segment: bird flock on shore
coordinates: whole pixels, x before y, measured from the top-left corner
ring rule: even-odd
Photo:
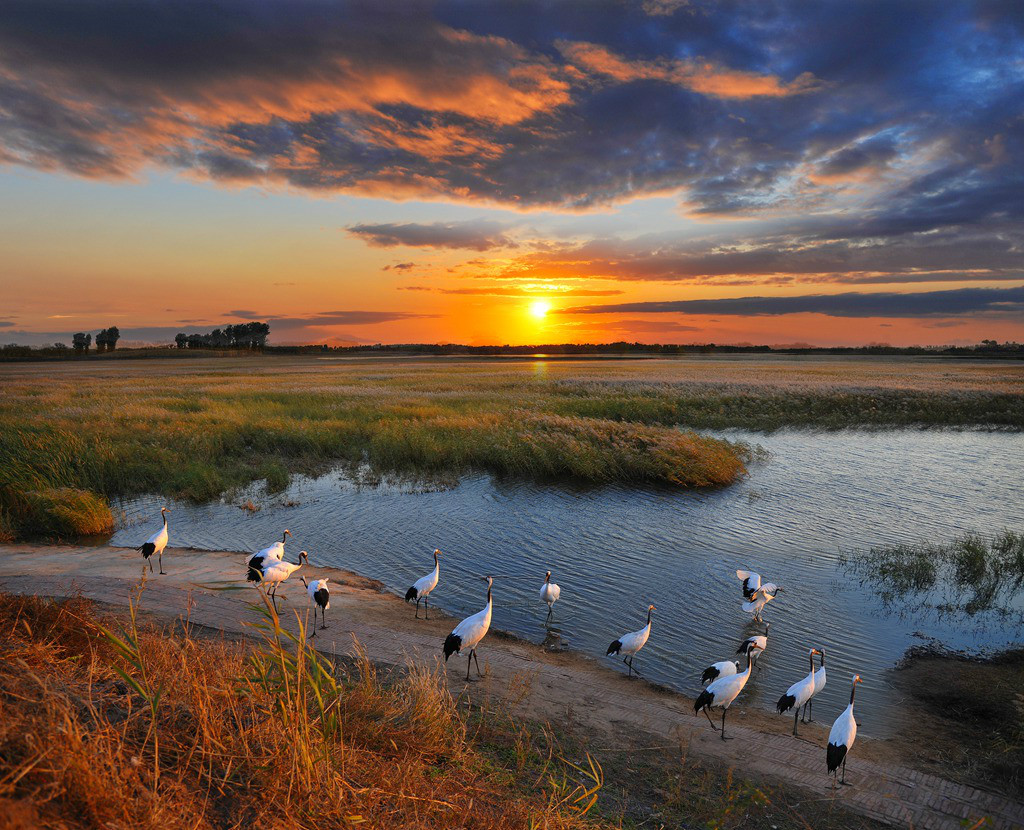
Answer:
[[[703,712],[712,728],[725,740],[732,738],[725,733],[726,714],[748,682],[759,657],[767,649],[770,623],[763,621],[762,615],[766,605],[778,596],[782,588],[770,582],[762,584],[760,574],[738,569],[735,576],[742,582],[743,611],[752,614],[754,621],[764,622],[764,633],[745,638],[735,653],[747,657],[744,671],[736,660],[717,661],[705,668],[700,679],[704,687],[694,702],[695,716]],[[281,540],[250,555],[246,560],[247,580],[264,589],[276,609],[276,594],[282,583],[309,562],[307,551],[300,551],[296,564],[285,561],[285,545],[291,532],[285,528]],[[798,736],[798,724],[813,722],[813,700],[826,686],[825,649],[812,647],[807,650],[809,673],[790,686],[775,705],[778,713],[794,712],[793,735]],[[493,576],[486,576],[486,604],[483,609],[459,622],[441,645],[445,662],[454,654],[467,656],[466,682],[471,681],[471,667],[475,664],[478,676],[482,677],[476,650],[490,628],[493,609]],[[861,681],[860,675],[852,675],[849,704],[833,723],[826,749],[826,767],[835,782],[844,784],[847,756],[856,738],[857,726],[853,711],[856,688]],[[634,664],[635,657],[650,639],[654,604],[647,606],[645,627],[616,638],[608,647],[606,656],[619,656],[627,667],[627,678],[641,677]],[[434,569],[414,583],[405,594],[405,602],[415,602],[415,617],[419,619],[419,605],[423,603],[425,619],[429,620],[428,598],[439,583],[441,550],[434,549]],[[308,580],[302,574],[302,580],[314,612],[313,637],[316,633],[316,616],[319,611],[322,630],[327,628],[326,612],[330,607],[330,590],[327,578]],[[152,556],[156,556],[163,575],[162,554],[168,543],[168,509],[161,509],[162,527],[137,549],[153,571]],[[540,600],[548,607],[547,619],[551,620],[555,603],[560,599],[561,588],[551,581],[551,571],[547,571],[539,592]],[[716,726],[710,715],[711,709],[721,709],[721,726]],[[816,655],[821,666],[815,667]]]

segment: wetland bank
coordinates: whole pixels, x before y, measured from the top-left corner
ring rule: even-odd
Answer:
[[[612,361],[332,360],[250,357],[194,360],[100,361],[0,366],[0,536],[9,538],[106,532],[112,527],[103,500],[151,493],[201,503],[252,481],[265,480],[272,491],[286,487],[289,473],[322,471],[336,465],[366,463],[378,471],[454,478],[470,470],[526,480],[667,485],[682,488],[724,486],[745,476],[751,447],[698,434],[692,430],[739,428],[762,431],[783,428],[981,427],[1020,430],[1024,425],[1024,397],[1019,368],[1014,365],[930,360],[741,358]]]
[[[991,535],[1024,527],[1017,487],[1023,474],[1024,378],[1016,364],[925,360],[728,358],[631,361],[328,360],[257,358],[1,366],[0,435],[5,463],[0,467],[3,520],[7,537],[71,536],[79,530],[114,530],[112,544],[134,546],[164,499],[173,499],[172,544],[203,549],[255,549],[289,526],[315,560],[363,573],[404,594],[436,544],[447,554],[437,602],[453,614],[476,608],[472,577],[487,569],[509,576],[499,583],[495,625],[547,646],[595,653],[651,599],[659,608],[656,631],[641,660],[646,676],[693,695],[695,671],[750,628],[739,616],[729,569],[754,565],[791,590],[768,610],[777,638],[747,704],[762,711],[789,681],[805,640],[827,645],[832,671],[871,671],[860,706],[865,736],[896,737],[906,728],[899,708],[887,703],[888,671],[908,648],[931,639],[968,653],[1008,648],[1022,639],[1019,623],[983,608],[967,622],[923,608],[901,618],[840,564],[843,551],[902,545],[943,545],[969,532]],[[533,595],[546,567],[553,569],[564,591],[553,627],[544,629]],[[846,693],[838,681],[823,692],[822,711],[832,712]],[[95,525],[75,526],[88,512],[75,501],[95,507]],[[1019,594],[1003,603],[1012,615],[1021,611]]]

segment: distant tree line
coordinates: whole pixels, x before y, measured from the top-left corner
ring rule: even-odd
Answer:
[[[324,344],[264,347],[270,325],[262,323],[247,323],[216,330],[208,334],[177,335],[169,353],[175,353],[179,349],[264,349],[271,354],[364,354],[516,356],[545,355],[656,355],[773,353],[778,354],[942,356],[953,357],[1024,360],[1024,343],[984,340],[975,345],[957,346],[952,345],[896,347],[885,344],[875,344],[859,347],[816,347],[800,344],[786,346],[698,344],[649,344],[621,342],[597,344],[541,344],[518,346],[472,346],[460,344],[383,344],[348,346],[331,346]],[[10,344],[0,346],[0,360],[67,358],[72,352],[63,342],[48,346],[34,347]],[[169,354],[167,346],[123,350],[125,357],[165,356]],[[120,334],[115,326],[96,335],[97,352],[102,338],[105,350],[112,351]],[[87,353],[93,339],[90,333],[77,333],[73,336],[73,354]]]
[[[1024,344],[1013,342],[1000,343],[993,340],[983,340],[980,344],[968,346],[921,346],[897,347],[882,343],[856,347],[816,347],[802,344],[783,346],[757,345],[753,344],[727,345],[711,343],[701,344],[650,344],[620,341],[611,343],[507,345],[473,346],[461,344],[385,344],[342,346],[315,345],[286,347],[280,346],[270,347],[269,351],[276,353],[301,353],[308,352],[410,354],[431,355],[497,355],[526,356],[536,354],[554,355],[621,354],[644,354],[659,355],[725,353],[755,353],[862,355],[938,355],[975,357],[1001,357],[1024,358]]]
[[[175,336],[175,345],[179,349],[264,349],[270,329],[269,323],[250,322],[226,326],[223,330],[219,328],[205,334],[188,334],[181,332]]]

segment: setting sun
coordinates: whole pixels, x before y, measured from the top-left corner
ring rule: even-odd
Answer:
[[[538,319],[544,319],[551,310],[552,308],[552,304],[545,300],[536,300],[530,304],[529,311],[532,316]]]

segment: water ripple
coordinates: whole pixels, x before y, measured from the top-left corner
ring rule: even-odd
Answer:
[[[427,492],[398,486],[356,487],[335,473],[318,479],[296,478],[281,497],[249,494],[265,508],[250,514],[227,502],[199,506],[175,505],[171,543],[205,549],[255,550],[271,542],[286,525],[294,534],[293,552],[307,548],[313,562],[346,568],[379,579],[398,593],[432,568],[432,548],[444,550],[441,583],[432,598],[452,613],[475,611],[483,604],[483,590],[472,576],[497,573],[495,624],[540,643],[546,609],[536,597],[546,569],[563,588],[554,623],[569,646],[600,658],[611,639],[641,627],[648,602],[657,605],[652,637],[637,661],[647,677],[694,695],[700,671],[708,662],[731,657],[737,643],[755,629],[740,609],[739,585],[732,572],[738,567],[754,569],[785,588],[764,614],[773,624],[763,672],[751,683],[749,704],[768,707],[803,671],[808,646],[826,647],[830,681],[822,694],[819,719],[828,720],[845,705],[848,676],[855,671],[870,679],[857,701],[866,734],[887,735],[895,719],[883,694],[885,672],[921,634],[960,649],[999,647],[1022,640],[1020,628],[965,626],[927,614],[901,619],[886,615],[875,595],[846,579],[838,564],[839,550],[900,542],[946,541],[969,529],[991,534],[1003,528],[1024,529],[1024,508],[1018,485],[1024,477],[1024,435],[995,432],[782,432],[766,435],[729,430],[722,436],[761,444],[772,453],[770,460],[753,465],[749,479],[720,491],[683,492],[649,488],[555,486],[471,476],[454,489]],[[124,503],[128,524],[114,536],[114,544],[135,544],[153,522],[159,502],[141,499]]]

